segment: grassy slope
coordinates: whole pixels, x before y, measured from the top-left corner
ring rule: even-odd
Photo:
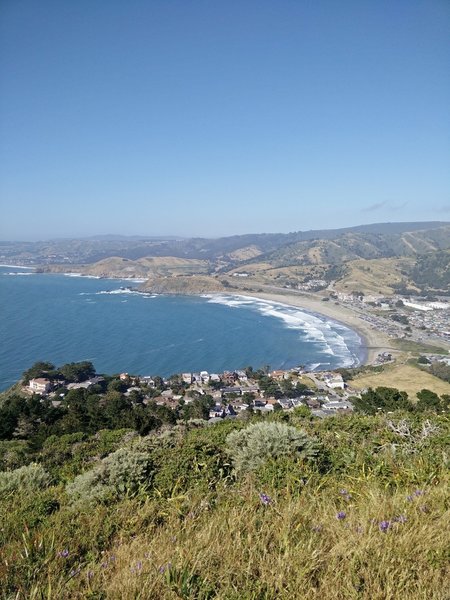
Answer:
[[[449,513],[448,506],[448,476],[440,455],[448,438],[448,423],[441,417],[436,421],[439,431],[411,454],[403,439],[393,437],[382,417],[338,417],[324,421],[297,422],[320,440],[332,460],[328,472],[315,473],[300,464],[272,464],[255,476],[235,481],[227,477],[214,484],[211,475],[216,460],[212,445],[208,451],[208,440],[223,439],[222,428],[229,432],[230,422],[188,434],[190,452],[186,453],[186,442],[165,455],[166,474],[174,473],[172,482],[165,478],[165,488],[93,507],[69,507],[62,485],[33,494],[8,495],[0,504],[0,580],[1,598],[63,598],[67,599],[100,598],[115,600],[195,598],[233,600],[357,599],[376,600],[413,598],[443,600],[447,598]],[[379,449],[392,441],[400,443],[395,453]],[[69,453],[61,473],[74,472]],[[263,490],[273,501],[265,506],[258,497]],[[385,533],[379,527],[387,519],[391,524]],[[338,511],[345,511],[345,519],[337,519]],[[421,423],[416,421],[415,430],[420,431]],[[392,521],[401,515],[403,522]]]
[[[353,380],[349,382],[350,386],[358,390],[370,387],[374,388],[379,386],[394,387],[407,392],[409,397],[414,400],[417,392],[423,389],[428,389],[440,395],[450,393],[450,384],[410,364],[398,363],[385,366],[382,372],[378,373],[364,374],[360,375]]]
[[[208,271],[208,262],[194,259],[186,259],[168,256],[166,257],[148,257],[135,260],[131,260],[118,257],[111,257],[89,265],[53,265],[45,269],[55,272],[64,272],[70,269],[74,272],[97,276],[122,277],[138,277],[161,276],[185,274],[204,273]]]
[[[337,290],[347,292],[354,290],[363,291],[364,293],[387,294],[392,294],[394,291],[392,286],[406,280],[409,286],[410,284],[409,280],[402,274],[402,270],[412,267],[413,259],[376,259],[372,260],[357,260],[347,263],[349,273],[335,285]]]

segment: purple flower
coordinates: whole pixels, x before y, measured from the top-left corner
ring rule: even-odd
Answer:
[[[404,515],[400,515],[395,517],[391,520],[394,522],[400,523],[404,523],[407,521],[407,517]]]
[[[104,562],[101,564],[101,568],[106,569],[108,567],[108,563]]]
[[[341,511],[337,513],[336,518],[339,520],[344,520],[346,518],[346,514],[345,511]]]
[[[76,568],[78,569],[73,570],[70,572],[70,576],[73,577],[79,574],[80,572],[80,568]]]
[[[64,549],[63,551],[58,552],[58,556],[61,557],[65,558],[68,557],[69,553],[69,551],[68,549]]]
[[[339,493],[346,501],[350,501],[352,497],[350,493],[346,490],[345,489],[341,489]]]
[[[380,532],[381,531],[385,534],[388,530],[390,526],[390,522],[385,520],[384,520],[379,523]]]
[[[406,498],[407,501],[411,502],[413,501],[413,497],[412,495],[408,495]]]
[[[166,570],[171,568],[171,564],[170,561],[167,565],[163,565],[159,567],[159,571],[160,573],[164,573]]]
[[[322,530],[322,526],[320,525],[316,525],[312,527],[312,529],[313,531],[318,533]]]
[[[424,495],[424,491],[419,489],[417,489],[414,491],[414,495],[418,497]]]
[[[88,571],[87,575],[90,580],[94,575],[94,572],[91,570],[89,571]]]
[[[269,496],[264,493],[260,493],[259,496],[260,499],[263,504],[267,506],[267,505],[271,504],[272,500]]]

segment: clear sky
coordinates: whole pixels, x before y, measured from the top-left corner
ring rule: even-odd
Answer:
[[[215,236],[249,232],[281,232],[389,221],[450,220],[450,1],[442,0],[0,0],[0,239],[38,239],[111,233],[153,235]]]

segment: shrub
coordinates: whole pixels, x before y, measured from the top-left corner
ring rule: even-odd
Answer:
[[[46,487],[50,484],[51,479],[48,473],[44,470],[42,466],[35,463],[30,464],[11,471],[0,472],[0,496],[10,492],[21,491],[34,491]]]
[[[230,433],[225,440],[236,472],[241,473],[255,471],[268,460],[289,457],[298,459],[302,458],[309,459],[317,458],[318,446],[305,432],[294,427],[289,426],[283,423],[273,422],[269,423],[259,423],[251,425],[244,429]]]
[[[140,487],[148,487],[151,482],[153,468],[152,461],[148,453],[138,451],[126,448],[121,448],[105,458],[93,469],[76,477],[74,481],[68,484],[66,488],[67,493],[72,502],[95,502],[105,500],[109,498],[117,498],[129,493],[136,493]]]
[[[170,497],[194,489],[206,491],[214,489],[220,482],[226,481],[231,471],[229,460],[224,448],[225,439],[230,430],[236,426],[232,421],[226,421],[213,426],[188,430],[172,447],[165,447],[155,448],[154,454],[155,462],[158,466],[154,481],[155,490],[163,497]]]

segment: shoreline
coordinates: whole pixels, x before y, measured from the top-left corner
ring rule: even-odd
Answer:
[[[255,298],[268,301],[277,302],[307,311],[342,324],[356,332],[362,341],[361,349],[364,353],[364,360],[361,360],[361,365],[372,364],[375,360],[380,352],[387,351],[391,352],[396,350],[392,346],[390,338],[381,332],[374,330],[353,311],[339,304],[338,305],[307,296],[289,293],[263,292],[250,292],[244,291],[240,292],[236,291],[235,295]]]
[[[361,340],[359,361],[361,365],[372,364],[380,352],[387,351],[395,351],[389,337],[383,333],[373,329],[352,310],[340,304],[336,304],[332,301],[324,302],[320,299],[306,294],[298,294],[288,290],[264,291],[234,289],[207,292],[207,295],[227,294],[233,296],[249,297],[271,302],[275,302],[304,310],[325,319],[330,319],[347,327],[355,332]],[[144,282],[145,278],[108,277],[88,275],[71,271],[62,271],[54,274],[78,278],[84,278],[118,280],[126,281],[132,284],[138,284]],[[29,269],[34,271],[35,267],[26,267],[18,265],[0,265],[4,267]],[[155,295],[154,292],[141,290],[136,287],[133,291],[137,292],[143,295]],[[190,295],[204,296],[204,293],[195,293]],[[156,294],[158,295],[173,295],[169,294]],[[172,294],[176,295],[186,295],[184,294]]]

